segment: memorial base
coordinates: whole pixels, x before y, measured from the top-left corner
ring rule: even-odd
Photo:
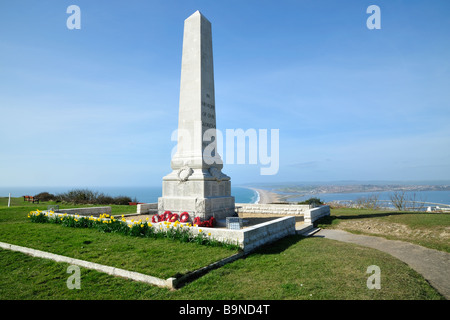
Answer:
[[[203,221],[213,217],[216,219],[224,219],[235,214],[235,200],[231,193],[231,183],[229,179],[220,181],[202,174],[200,179],[191,179],[184,181],[177,179],[177,175],[171,174],[163,178],[163,188],[162,197],[158,198],[158,215],[168,211],[180,214],[184,212],[188,213],[192,222],[195,217],[200,217]]]

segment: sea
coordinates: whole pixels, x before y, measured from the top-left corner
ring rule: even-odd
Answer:
[[[136,199],[137,202],[150,203],[154,203],[158,201],[158,197],[161,197],[162,192],[161,187],[122,187],[100,186],[98,187],[0,187],[0,197],[8,197],[10,193],[12,197],[21,197],[25,195],[29,195],[33,196],[43,192],[48,192],[55,195],[67,192],[74,189],[87,189],[108,195],[113,197],[118,196],[129,196],[132,200]],[[231,193],[235,198],[235,203],[255,203],[259,200],[259,196],[257,192],[251,189],[242,187],[235,186],[231,188]]]

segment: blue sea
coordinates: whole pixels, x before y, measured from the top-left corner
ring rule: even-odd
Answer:
[[[87,189],[108,195],[113,197],[118,196],[129,196],[133,201],[136,197],[137,202],[149,203],[153,203],[157,202],[162,193],[161,187],[108,187],[103,186],[99,187],[88,187],[84,188],[80,187],[6,187],[0,187],[0,197],[8,197],[9,193],[11,193],[11,197],[21,197],[25,195],[29,195],[33,196],[42,192],[48,192],[54,194],[64,193],[74,189]],[[258,198],[258,193],[251,189],[236,186],[231,188],[231,194],[235,197],[235,203],[255,203]]]

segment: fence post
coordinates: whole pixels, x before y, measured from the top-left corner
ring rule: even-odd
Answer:
[[[8,203],[8,207],[10,207],[11,195],[11,193],[9,193]]]

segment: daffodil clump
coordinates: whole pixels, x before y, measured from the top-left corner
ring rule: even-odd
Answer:
[[[29,212],[28,217],[32,222],[60,224],[67,227],[84,228],[95,228],[102,232],[109,233],[120,233],[125,235],[152,238],[167,238],[184,242],[192,242],[203,245],[224,246],[230,247],[234,250],[236,248],[227,244],[223,244],[215,240],[211,237],[211,233],[205,234],[200,228],[195,236],[192,228],[197,226],[189,223],[180,223],[179,221],[171,222],[166,221],[157,223],[152,223],[149,218],[129,221],[123,215],[119,218],[106,214],[102,214],[98,217],[90,216],[81,216],[77,214],[73,215],[65,213],[56,213],[52,211],[43,211],[38,210]]]

